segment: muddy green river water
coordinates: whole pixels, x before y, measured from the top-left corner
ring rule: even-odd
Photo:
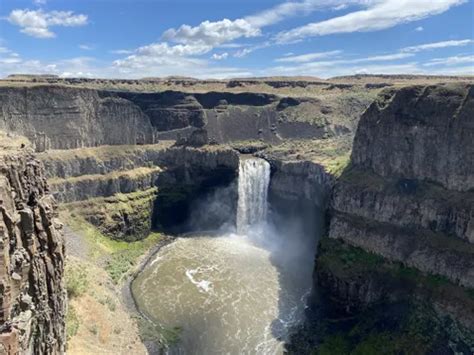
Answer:
[[[286,253],[284,245],[279,245],[276,249],[255,244],[245,236],[230,235],[211,237],[207,236],[179,238],[174,242],[159,251],[132,284],[132,291],[139,307],[148,317],[165,328],[180,327],[179,342],[168,351],[172,354],[279,354],[283,352],[283,341],[288,333],[288,329],[301,319],[304,306],[304,302],[310,288],[312,263],[295,254]]]

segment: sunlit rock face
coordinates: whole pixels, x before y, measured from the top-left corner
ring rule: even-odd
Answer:
[[[34,159],[27,148],[0,153],[0,317],[0,353],[13,354],[59,354],[65,351],[65,328],[66,294],[63,286],[64,248],[61,223],[56,219],[56,202],[49,193],[41,163]]]
[[[436,182],[448,190],[468,191],[474,188],[474,147],[472,143],[474,136],[474,123],[472,114],[474,110],[474,86],[467,84],[447,84],[428,86],[412,86],[400,89],[388,89],[370,106],[361,119],[354,142],[352,160],[353,164],[371,170],[377,174],[387,178],[400,178]]]

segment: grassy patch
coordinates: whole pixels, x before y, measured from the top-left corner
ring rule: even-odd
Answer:
[[[82,268],[78,265],[72,265],[68,263],[66,266],[65,275],[66,283],[66,287],[67,293],[69,298],[73,298],[78,297],[82,295],[88,290],[89,282],[86,270]]]
[[[49,184],[54,188],[55,185],[72,184],[77,184],[82,182],[95,181],[99,181],[116,180],[120,178],[133,179],[138,179],[149,175],[158,173],[163,170],[159,167],[141,167],[130,170],[122,171],[114,171],[110,173],[102,175],[102,174],[83,175],[74,177],[65,178],[61,178],[55,177],[48,180]]]
[[[373,253],[368,252],[360,248],[351,246],[335,239],[327,238],[328,237],[321,239],[319,249],[318,266],[326,268],[340,275],[350,276],[356,273],[360,273],[369,272],[381,266],[384,262],[383,257]]]
[[[421,289],[432,294],[448,294],[455,295],[461,299],[468,301],[473,299],[474,290],[453,284],[450,280],[443,276],[439,275],[426,274],[414,268],[406,266],[399,262],[393,262],[388,260],[377,254],[366,251],[361,248],[352,246],[339,240],[325,237],[321,239],[319,249],[318,262],[318,266],[326,269],[342,278],[349,278],[358,275],[366,277],[369,273],[375,274],[379,274],[388,281],[401,282],[407,286]]]
[[[141,239],[149,233],[151,222],[151,216],[153,209],[153,203],[157,194],[157,188],[151,188],[144,191],[139,191],[126,194],[116,194],[110,197],[102,197],[66,204],[62,206],[62,210],[67,211],[74,216],[78,215],[88,222],[94,225],[102,234],[113,239],[129,241],[133,241]]]
[[[173,345],[178,343],[180,339],[182,331],[182,328],[177,326],[170,328],[166,328],[140,316],[136,317],[142,341],[151,342],[155,343],[161,348],[168,348]]]
[[[74,336],[77,334],[79,328],[80,322],[76,312],[73,306],[69,304],[66,319],[66,327],[67,339],[68,341]]]
[[[61,215],[62,220],[66,222],[73,230],[78,231],[83,235],[86,242],[90,247],[90,256],[93,261],[97,261],[99,259],[108,257],[115,253],[118,253],[122,251],[139,251],[143,253],[164,238],[163,235],[159,233],[152,233],[148,235],[148,237],[142,240],[134,242],[129,242],[111,239],[103,234],[94,226],[86,221],[82,216],[62,210]]]
[[[326,168],[328,172],[332,175],[336,177],[340,177],[345,170],[349,165],[350,161],[350,154],[349,152],[331,160],[326,164]]]

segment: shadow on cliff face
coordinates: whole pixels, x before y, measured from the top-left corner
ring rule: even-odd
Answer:
[[[210,230],[217,230],[226,225],[234,225],[237,199],[237,189],[235,179],[235,173],[232,169],[224,168],[203,172],[192,172],[185,168],[179,168],[164,174],[157,182],[159,190],[158,195],[155,201],[152,219],[152,228],[172,234],[178,234]]]

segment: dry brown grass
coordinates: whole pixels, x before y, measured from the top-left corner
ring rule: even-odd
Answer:
[[[88,289],[84,294],[69,300],[69,307],[73,309],[79,321],[77,333],[68,341],[67,354],[147,354],[146,350],[139,338],[137,325],[127,312],[125,307],[118,296],[119,292],[111,281],[107,273],[101,268],[92,263],[69,256],[67,262],[87,270],[88,282]]]

